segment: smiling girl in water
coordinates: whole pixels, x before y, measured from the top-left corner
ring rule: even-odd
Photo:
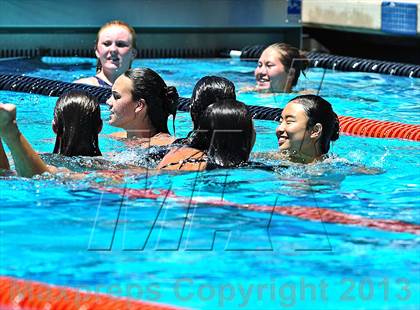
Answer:
[[[290,100],[284,109],[283,109],[279,125],[276,130],[276,134],[280,151],[280,156],[284,159],[294,162],[305,163],[310,163],[321,160],[325,157],[329,150],[331,141],[336,141],[339,137],[339,120],[330,103],[321,97],[314,95],[303,95]]]
[[[256,90],[260,92],[284,92],[289,93],[297,83],[301,72],[307,69],[309,63],[307,58],[303,55],[299,49],[284,43],[275,43],[266,48],[261,55],[254,73],[256,81]]]

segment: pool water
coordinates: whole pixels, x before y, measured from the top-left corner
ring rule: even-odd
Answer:
[[[332,146],[333,159],[328,162],[310,166],[277,167],[274,172],[252,168],[191,173],[127,173],[122,180],[111,180],[92,172],[82,180],[70,180],[64,176],[44,176],[28,179],[13,177],[0,177],[1,224],[0,273],[4,275],[163,303],[189,308],[219,309],[418,309],[420,305],[420,282],[419,235],[361,226],[306,220],[298,216],[288,216],[275,211],[292,207],[315,207],[373,219],[397,220],[420,225],[419,200],[419,179],[420,147],[419,142],[355,137],[343,135]],[[337,114],[415,124],[420,124],[420,80],[374,74],[337,72],[312,68],[299,82],[296,89],[316,89],[332,103]],[[248,104],[281,107],[297,94],[267,95],[240,91],[253,84],[254,62],[225,59],[218,60],[144,59],[135,61],[134,67],[150,67],[159,72],[168,84],[176,86],[181,96],[189,97],[196,80],[205,75],[222,75],[232,80],[237,87],[239,99]],[[56,98],[0,90],[0,101],[17,104],[20,129],[39,152],[52,152],[54,137],[51,127],[52,112]],[[45,58],[35,61],[17,60],[12,65],[0,62],[1,72],[23,74],[67,81],[93,74],[95,60],[82,58]],[[141,163],[145,153],[107,137],[115,129],[105,124],[99,143],[105,156],[117,163]],[[269,121],[256,121],[257,139],[254,151],[272,151],[278,147],[274,133],[277,123]],[[176,119],[176,135],[182,137],[192,128],[188,113],[178,112]],[[103,106],[103,120],[109,117],[109,111]]]

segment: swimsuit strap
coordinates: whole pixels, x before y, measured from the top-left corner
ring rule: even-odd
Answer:
[[[191,144],[191,139],[187,137],[188,138],[179,138],[175,140],[170,144],[174,145],[182,145],[189,146],[187,145]]]
[[[197,158],[193,157],[194,156],[197,154],[201,153],[201,151],[197,151],[197,152],[193,154],[189,157],[178,162],[169,163],[162,167],[162,169],[163,169],[170,166],[180,165],[179,166],[178,170],[182,168],[185,164],[190,163],[204,163],[208,161],[207,155],[203,154],[203,155]]]
[[[203,163],[207,162],[208,159],[206,155],[204,154],[201,156],[197,158],[193,157],[195,155],[201,152],[202,151],[198,151],[190,157],[185,159],[180,163],[179,162],[180,166],[179,168],[180,170],[183,166],[184,165],[188,163]]]
[[[94,76],[97,80],[99,84],[100,87],[107,88],[112,88],[112,86],[107,83],[103,80],[97,76]]]

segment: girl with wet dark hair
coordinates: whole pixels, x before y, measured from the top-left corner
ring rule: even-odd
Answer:
[[[329,151],[331,141],[336,141],[339,137],[339,120],[330,103],[321,97],[316,95],[301,95],[290,100],[282,112],[280,123],[276,130],[276,133],[281,154],[284,158],[294,162],[307,163],[322,160]]]
[[[223,77],[215,76],[203,76],[195,85],[191,96],[190,113],[193,125],[193,130],[187,134],[187,138],[180,138],[174,141],[174,144],[182,144],[186,145],[190,143],[195,131],[198,129],[198,125],[201,117],[209,105],[218,101],[226,99],[236,100],[235,86],[231,81]]]
[[[66,156],[101,156],[98,144],[98,135],[102,128],[102,124],[99,105],[96,99],[88,93],[83,91],[71,91],[71,92],[61,95],[57,101],[54,113],[53,128],[57,135],[54,149],[54,153]],[[16,120],[16,106],[12,104],[0,104],[0,138],[3,139],[10,149],[18,175],[28,177],[46,172],[54,173],[58,171],[56,167],[47,165],[45,163],[19,130]],[[4,149],[0,146],[0,160],[1,168],[7,168],[8,163],[3,161],[5,158]]]
[[[171,150],[163,159],[158,166],[157,169],[176,170],[203,170],[218,167],[235,167],[247,162],[253,145],[255,140],[255,133],[253,125],[252,118],[244,104],[235,100],[221,100],[210,105],[203,113],[199,119],[198,127],[189,145]]]
[[[330,103],[321,97],[316,95],[303,95],[295,98],[304,109],[308,117],[308,121],[307,128],[315,127],[318,122],[321,125],[323,129],[319,139],[319,152],[323,154],[329,153],[330,146],[330,142],[338,140],[339,136],[339,120],[337,114],[334,112]]]
[[[211,105],[204,111],[199,124],[199,128],[190,145],[191,147],[205,151],[215,164],[225,167],[237,166],[247,161],[253,145],[254,133],[255,135],[252,119],[244,104],[234,100],[222,100]]]
[[[125,138],[138,138],[138,144],[142,146],[161,145],[167,145],[173,142],[174,138],[170,134],[167,125],[169,114],[175,118],[178,101],[179,96],[175,87],[168,87],[160,76],[154,71],[148,68],[137,68],[128,70],[116,80],[112,88],[112,96],[107,102],[111,112],[109,124],[113,126],[125,129],[127,131],[123,133],[112,134],[114,137]]]
[[[96,98],[90,94],[84,91],[71,91],[60,96],[56,103],[54,111],[54,119],[52,125],[53,130],[56,134],[56,139],[53,153],[60,154],[66,156],[101,156],[98,140],[98,135],[102,128],[102,122],[100,114],[100,107]]]
[[[196,130],[201,116],[208,106],[214,102],[226,99],[236,100],[235,87],[233,83],[229,80],[225,78],[216,76],[204,76],[197,82],[193,90],[191,99],[190,112],[193,123],[193,129]]]

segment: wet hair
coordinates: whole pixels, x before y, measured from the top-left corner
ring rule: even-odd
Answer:
[[[167,123],[169,115],[173,115],[173,128],[176,114],[179,96],[175,87],[171,86],[168,87],[158,73],[149,68],[136,68],[134,69],[130,69],[123,74],[133,82],[132,94],[133,100],[136,101],[144,99],[146,103],[148,116],[153,126],[158,132],[169,133]]]
[[[128,24],[122,21],[118,20],[113,20],[104,24],[100,29],[97,34],[94,49],[96,51],[99,41],[100,33],[105,29],[111,26],[118,26],[123,27],[127,29],[131,35],[132,39],[131,45],[133,49],[137,49],[136,40],[136,33],[134,29]],[[96,73],[100,72],[102,68],[102,65],[99,59],[97,59],[96,68]]]
[[[206,109],[200,119],[199,125],[198,129],[192,139],[190,146],[206,153],[210,161],[219,166],[228,167],[237,166],[247,161],[253,145],[253,140],[254,132],[252,118],[245,105],[240,101],[226,99],[212,104]]]
[[[53,153],[60,154],[66,156],[101,156],[98,141],[98,134],[102,125],[102,121],[100,115],[100,107],[97,99],[86,91],[77,90],[73,90],[63,94],[58,99],[54,111],[54,129],[56,132],[56,139]]]
[[[295,102],[301,104],[308,118],[307,129],[311,129],[316,123],[320,123],[322,126],[322,131],[320,139],[320,147],[322,154],[328,153],[330,146],[330,141],[336,141],[339,137],[339,120],[337,114],[334,112],[330,103],[321,97],[316,95],[304,95],[293,98],[288,102]]]
[[[225,78],[216,76],[204,76],[197,82],[193,90],[191,99],[190,112],[193,123],[194,130],[198,128],[198,124],[201,116],[208,106],[213,103],[220,100],[229,99],[236,100],[235,87],[233,83],[229,80]]]
[[[307,57],[297,48],[285,43],[274,43],[265,49],[272,49],[276,51],[279,55],[279,59],[282,64],[285,68],[288,73],[293,75],[292,83],[292,87],[296,85],[300,76],[301,72],[304,74],[304,71],[309,67],[309,61]],[[293,70],[291,74],[291,69]]]

